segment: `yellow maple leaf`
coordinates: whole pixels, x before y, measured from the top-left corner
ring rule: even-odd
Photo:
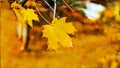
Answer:
[[[72,40],[69,36],[68,34],[74,34],[75,30],[76,31],[74,27],[73,28],[72,24],[68,23],[65,22],[66,18],[67,17],[64,17],[58,20],[57,18],[54,18],[51,25],[44,25],[43,36],[43,37],[47,37],[48,39],[48,49],[52,49],[57,50],[60,44],[61,45],[67,47],[72,47]]]
[[[38,14],[35,14],[33,9],[26,8],[28,9],[21,10],[21,12],[23,16],[25,21],[28,21],[28,26],[29,24],[32,28],[33,26],[32,20],[40,21],[39,20],[39,19],[37,15]]]

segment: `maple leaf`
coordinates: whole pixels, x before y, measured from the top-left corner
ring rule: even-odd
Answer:
[[[28,21],[28,26],[29,24],[32,28],[33,26],[32,20],[40,21],[39,20],[39,19],[37,15],[38,14],[35,14],[33,9],[26,8],[28,9],[21,10],[21,12],[23,16],[25,21]]]
[[[66,18],[67,17],[64,17],[58,20],[57,18],[54,18],[51,25],[46,25],[42,26],[44,27],[43,33],[43,37],[47,37],[48,39],[48,49],[52,49],[57,50],[60,44],[61,45],[65,47],[72,47],[72,40],[69,36],[68,34],[75,34],[73,33],[77,30],[72,26],[72,23],[67,23],[65,22]]]

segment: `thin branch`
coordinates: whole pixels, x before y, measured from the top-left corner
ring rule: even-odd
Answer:
[[[44,0],[44,1],[53,12],[54,12],[54,10],[46,0]]]
[[[65,0],[62,0],[67,7],[73,12],[75,11],[67,4]]]
[[[56,15],[56,0],[54,0],[54,7],[53,18],[54,19]]]
[[[53,13],[54,11],[54,10],[50,4],[45,0],[44,1],[47,5],[52,11]],[[58,14],[56,13],[57,18],[60,18]]]
[[[49,24],[52,24],[40,13],[38,7],[37,7],[35,2],[35,7],[39,15]]]

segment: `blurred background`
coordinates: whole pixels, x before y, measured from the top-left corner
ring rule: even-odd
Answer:
[[[21,50],[22,44],[23,43],[21,39],[18,39],[17,33],[17,29],[18,21],[11,5],[14,1],[14,0],[8,0],[10,1],[4,0],[0,0],[0,5],[1,3],[0,10],[0,31],[1,54],[1,68],[120,68],[120,14],[120,1],[118,0],[70,0],[66,0],[64,1],[68,4],[66,5],[63,0],[58,0],[57,3],[57,12],[56,17],[67,17],[67,21],[72,23],[74,27],[75,27],[77,31],[74,35],[70,35],[73,41],[73,48],[63,47],[59,47],[57,51],[51,50],[47,50],[47,38],[43,38],[42,33],[43,27],[41,26],[46,24],[46,21],[39,16],[39,18],[40,22],[36,21],[33,21],[33,25],[34,27],[29,30],[29,35],[28,33],[29,39],[27,46],[28,44],[28,51],[25,51]],[[52,19],[52,12],[51,10],[46,4],[43,0],[32,0],[37,3],[37,6],[42,15],[49,21],[53,20]],[[19,1],[20,0],[16,0],[19,3],[24,5],[21,5],[25,8],[33,8],[34,10],[35,6],[30,4],[32,3],[27,1],[33,1],[31,0],[25,1],[24,3]],[[53,4],[54,2],[50,0],[46,0],[53,8]],[[26,1],[27,2],[29,3],[25,5]]]

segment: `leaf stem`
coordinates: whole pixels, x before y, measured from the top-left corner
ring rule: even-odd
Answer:
[[[65,0],[62,0],[67,7],[73,12],[75,11],[67,4]]]
[[[54,0],[54,7],[53,18],[54,19],[56,15],[56,0]]]
[[[38,7],[37,7],[35,2],[35,7],[39,15],[49,24],[52,24],[40,13]]]

